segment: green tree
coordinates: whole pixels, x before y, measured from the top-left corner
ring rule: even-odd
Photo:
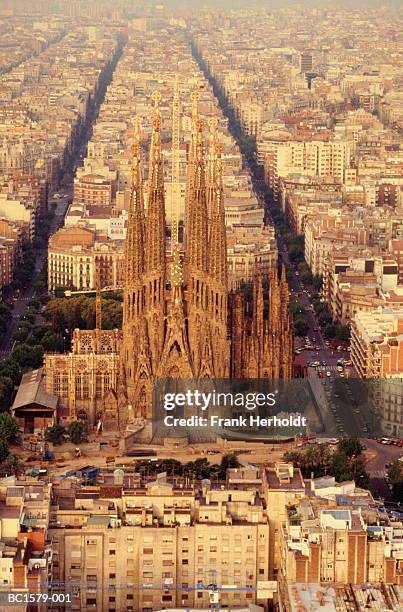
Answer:
[[[43,360],[43,355],[44,351],[42,346],[38,345],[30,346],[27,344],[17,345],[12,354],[12,358],[17,362],[21,369],[25,369],[28,370],[32,369],[36,369],[42,366]]]
[[[219,469],[218,476],[221,480],[225,480],[226,479],[226,475],[227,469],[232,468],[236,468],[240,465],[236,455],[232,454],[228,455],[224,455],[220,463]]]
[[[304,313],[304,310],[302,306],[299,301],[291,301],[289,304],[289,309],[290,313],[294,316],[299,315]]]
[[[319,321],[320,325],[324,327],[332,323],[332,317],[331,315],[328,311],[324,309],[319,315]],[[335,332],[336,334],[336,330],[335,328]]]
[[[347,457],[356,457],[360,455],[364,449],[364,448],[359,439],[355,437],[350,438],[344,438],[339,441],[338,446],[338,450],[345,453]]]
[[[57,424],[47,428],[45,436],[47,441],[48,441],[55,445],[59,445],[63,443],[65,437],[66,431],[64,427]]]
[[[403,478],[393,484],[392,487],[392,497],[393,501],[401,503],[403,503]]]
[[[320,291],[322,289],[323,283],[323,276],[321,275],[314,275],[313,278],[312,283],[313,287],[316,291]]]
[[[338,482],[346,481],[352,479],[352,475],[349,463],[348,457],[344,451],[336,451],[333,455],[331,459],[330,474],[333,475]]]
[[[300,279],[303,283],[308,285],[312,284],[313,278],[312,273],[309,271],[305,271],[300,275]]]
[[[85,424],[81,421],[75,421],[70,423],[68,427],[68,432],[70,439],[73,444],[79,444],[85,441],[86,437],[87,429]]]
[[[9,448],[7,442],[4,440],[0,440],[0,462],[2,462],[8,457],[9,453]]]
[[[4,477],[20,473],[22,468],[18,457],[12,454],[9,454],[4,461],[0,463],[0,477]]]
[[[15,332],[13,336],[16,341],[20,342],[25,342],[27,339],[30,333],[30,326],[27,322],[22,322],[18,327]]]
[[[14,384],[12,379],[8,376],[2,374],[0,377],[0,406],[2,409],[6,409],[10,407],[13,393],[14,389]]]
[[[354,480],[359,487],[364,488],[370,488],[370,480],[365,468],[365,460],[359,447],[352,438],[352,441],[338,447],[338,449],[332,454],[327,445],[310,446],[300,451],[292,451],[284,455],[285,460],[300,468],[304,477],[309,478],[312,473],[316,477],[325,475],[334,476],[337,482]]]
[[[55,333],[61,333],[65,328],[72,329],[77,328],[84,329],[93,329],[95,322],[95,297],[79,296],[68,298],[57,298],[49,301],[45,308],[44,313],[45,318],[51,322],[53,329]],[[119,295],[119,299],[102,299],[102,325],[104,329],[122,328],[122,303]]]
[[[340,341],[344,342],[348,342],[350,339],[350,326],[348,325],[339,325],[337,326],[336,327],[336,336]]]
[[[164,459],[158,463],[158,472],[165,472],[169,475],[182,475],[184,466],[180,461],[170,458],[172,459]]]
[[[302,247],[295,245],[294,245],[289,248],[288,254],[291,261],[296,262],[301,261],[304,257],[304,251]]]
[[[21,376],[21,372],[19,366],[17,362],[11,358],[8,358],[0,361],[0,377],[6,377],[11,378],[14,385],[17,385],[20,381]]]
[[[336,334],[336,329],[335,325],[331,324],[327,324],[324,329],[324,337],[329,340],[334,338]]]
[[[17,419],[8,413],[2,412],[4,413],[0,413],[0,440],[5,442],[7,444],[15,439],[19,430],[19,427]]]
[[[397,460],[390,465],[387,472],[389,478],[392,484],[399,481],[399,480],[403,478],[403,466],[401,462]]]
[[[41,344],[46,352],[63,352],[64,348],[64,342],[62,334],[56,334],[49,330],[46,332],[41,341]]]
[[[304,318],[297,318],[294,322],[294,331],[296,335],[301,337],[306,335],[309,329],[309,326]]]

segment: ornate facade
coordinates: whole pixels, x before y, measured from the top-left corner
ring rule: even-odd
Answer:
[[[133,151],[131,192],[126,243],[122,341],[120,348],[119,376],[115,375],[116,353],[112,350],[113,372],[107,392],[103,391],[103,410],[116,415],[115,422],[121,426],[134,417],[151,418],[152,390],[154,378],[266,378],[289,378],[292,371],[292,326],[288,308],[288,289],[284,274],[279,278],[274,266],[270,277],[269,302],[267,307],[260,274],[255,277],[252,295],[245,296],[239,291],[229,293],[225,220],[220,147],[216,144],[215,121],[210,121],[209,146],[205,152],[203,125],[197,111],[197,97],[193,98],[192,135],[188,158],[184,235],[183,242],[179,242],[174,218],[170,241],[168,235],[165,213],[163,163],[161,152],[161,120],[159,106],[159,95],[155,95],[147,186],[143,185],[141,167],[140,125],[136,123]],[[172,157],[175,164],[175,141],[174,137]],[[98,410],[97,405],[90,416],[93,420]],[[70,392],[74,395],[79,388],[75,385]]]
[[[72,350],[69,354],[46,354],[44,364],[45,390],[59,398],[58,419],[62,424],[78,419],[88,420],[90,424],[95,424],[100,416],[104,426],[114,428],[117,424],[117,411],[113,409],[110,402],[111,411],[106,410],[104,398],[117,388],[120,362],[121,330],[81,330],[77,329],[73,331]]]

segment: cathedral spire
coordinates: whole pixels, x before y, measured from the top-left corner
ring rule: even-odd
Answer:
[[[178,236],[179,216],[180,190],[180,106],[179,83],[178,75],[176,75],[174,89],[172,111],[172,160],[171,183],[171,239],[172,245],[176,245],[179,240]]]
[[[184,234],[185,250],[187,250],[188,240],[189,206],[192,198],[194,170],[196,158],[196,147],[198,124],[199,119],[198,110],[199,92],[195,91],[191,95],[191,138],[188,152],[186,185],[185,206],[185,219]]]
[[[193,163],[192,178],[190,186],[188,214],[187,241],[186,257],[188,268],[194,271],[207,272],[207,248],[206,250],[208,226],[207,225],[207,213],[206,196],[205,173],[204,151],[203,134],[203,123],[201,119],[197,120],[197,132],[195,142],[195,149],[196,157]]]
[[[147,273],[162,272],[165,276],[165,261],[166,257],[165,246],[165,232],[166,228],[165,217],[164,186],[162,161],[161,152],[161,120],[159,104],[161,97],[160,92],[154,92],[153,97],[155,106],[153,117],[153,125],[150,150],[148,188],[148,199],[146,229],[146,248],[145,265]]]
[[[126,244],[126,285],[131,286],[139,282],[144,269],[144,212],[142,182],[141,174],[140,131],[140,121],[138,117],[134,121],[134,136],[132,150],[131,188],[128,215],[128,224]]]
[[[209,125],[209,140],[207,161],[206,170],[207,201],[207,211],[208,221],[210,224],[212,217],[212,208],[216,190],[215,177],[217,158],[217,142],[216,131],[218,120],[214,117],[209,119],[208,123]]]
[[[183,279],[182,268],[180,259],[179,234],[179,211],[181,195],[180,176],[180,106],[179,83],[178,75],[176,75],[175,80],[172,111],[172,160],[171,183],[171,255],[170,278],[171,286],[177,288],[181,286]]]
[[[227,291],[227,251],[225,221],[224,201],[222,179],[222,170],[221,149],[215,144],[215,154],[214,152],[215,161],[213,174],[214,186],[214,190],[211,205],[211,223],[209,245],[209,272],[214,280],[218,281],[224,290]]]
[[[262,278],[260,270],[256,268],[254,276],[253,287],[253,331],[258,341],[260,342],[263,340],[264,330],[264,300],[262,282]]]

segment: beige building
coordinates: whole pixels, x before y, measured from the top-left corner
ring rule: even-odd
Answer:
[[[110,610],[144,612],[182,607],[209,608],[208,584],[216,577],[221,585],[236,585],[236,589],[220,592],[221,605],[227,607],[245,607],[249,604],[268,604],[257,600],[257,582],[268,580],[269,525],[263,511],[263,503],[255,491],[215,488],[207,481],[199,488],[189,488],[169,482],[161,474],[156,481],[125,488],[122,476],[117,469],[113,483],[76,491],[73,498],[61,497],[67,492],[60,491],[51,519],[50,534],[54,548],[53,580],[65,582],[73,586],[77,584],[71,609],[83,611],[96,608],[101,612]]]
[[[385,292],[396,291],[398,282],[398,264],[396,258],[381,254],[378,249],[358,245],[350,248],[346,255],[343,248],[332,250],[324,262],[323,285],[322,295],[329,304],[334,318],[338,318],[336,304],[337,296],[344,287],[348,288],[352,285],[362,285],[368,288],[367,294],[371,295],[371,285],[379,300],[377,304],[374,300],[372,310],[382,303],[381,290]],[[350,313],[349,318],[353,317],[357,311]]]
[[[351,358],[360,378],[375,378],[398,374],[403,372],[403,364],[401,354],[401,348],[399,353],[400,338],[403,332],[403,309],[379,308],[370,312],[362,312],[357,314],[352,323],[351,348]],[[385,347],[385,358],[380,358]],[[397,349],[391,351],[393,347]]]
[[[241,283],[251,282],[256,272],[265,277],[268,276],[273,265],[276,265],[278,255],[274,229],[272,226],[265,226],[259,225],[235,225],[231,228],[227,230],[227,258],[228,266],[229,286],[234,289]]]
[[[225,224],[228,229],[235,225],[263,225],[264,212],[263,208],[256,198],[252,197],[248,193],[248,197],[225,197]]]
[[[265,175],[268,186],[272,189],[275,199],[279,194],[280,179],[293,174],[303,174],[309,177],[332,177],[340,183],[344,182],[347,170],[350,165],[351,154],[353,149],[352,143],[345,141],[333,141],[329,142],[308,140],[306,141],[295,141],[281,142],[266,156],[265,167]]]
[[[47,530],[49,518],[51,486],[32,478],[25,476],[21,479],[11,476],[0,481],[0,592],[5,593],[22,592],[47,592],[47,586],[51,565],[51,551],[47,538]],[[47,605],[42,601],[38,607],[38,612],[45,612]]]
[[[402,437],[403,433],[403,400],[401,392],[401,380],[403,376],[403,309],[379,308],[378,310],[366,313],[359,313],[353,321],[351,339],[351,358],[360,377],[372,380],[371,391],[373,401],[381,420],[382,433],[389,436]]]
[[[402,524],[386,519],[381,525],[373,510],[361,508],[355,509],[348,504],[344,507],[332,507],[332,502],[324,497],[320,500],[305,500],[301,503],[287,506],[287,518],[281,527],[282,573],[280,580],[286,583],[345,584],[403,584],[403,550],[399,537]]]
[[[101,175],[95,174],[87,174],[74,179],[74,201],[80,203],[91,206],[98,206],[106,208],[110,208],[112,203],[112,184],[110,180]]]
[[[306,485],[300,470],[287,463],[276,463],[276,464],[263,470],[262,479],[262,494],[266,502],[266,507],[270,509],[268,513],[268,517],[270,528],[270,538],[269,561],[270,578],[275,579],[279,573],[281,565],[280,542],[280,532],[281,526],[287,515],[287,506],[292,503],[296,503],[305,497],[306,493]]]
[[[110,240],[104,233],[90,228],[78,226],[68,226],[59,230],[49,239],[48,254],[48,289],[53,292],[57,287],[62,287],[77,290],[94,289],[96,285],[96,275],[99,274],[99,283],[101,288],[122,286],[124,275],[124,240]]]
[[[358,245],[365,245],[367,241],[367,233],[362,224],[348,217],[337,217],[329,215],[324,215],[317,218],[312,217],[307,219],[304,227],[305,243],[305,260],[311,269],[312,273],[323,275],[325,268],[325,263],[329,255],[337,248],[348,247]]]

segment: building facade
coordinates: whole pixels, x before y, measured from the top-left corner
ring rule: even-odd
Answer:
[[[48,289],[53,292],[57,287],[62,287],[75,290],[89,290],[95,288],[97,275],[100,287],[122,287],[124,279],[124,240],[109,240],[103,232],[90,228],[79,226],[69,226],[60,229],[49,239],[48,256]]]

